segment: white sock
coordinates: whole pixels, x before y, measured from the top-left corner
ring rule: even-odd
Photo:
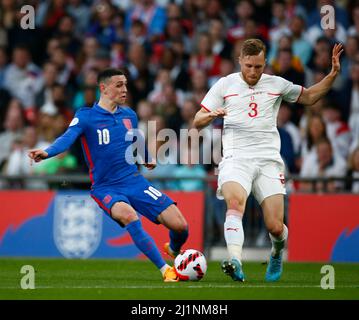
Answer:
[[[224,236],[227,244],[227,248],[230,259],[235,258],[241,262],[242,256],[242,249],[244,241],[244,233],[243,229],[242,220],[240,216],[236,215],[228,215],[224,224]]]
[[[286,241],[288,237],[288,229],[286,225],[283,225],[283,231],[281,236],[277,237],[276,237],[269,233],[269,237],[270,237],[272,243],[272,247],[271,254],[273,257],[278,257],[282,252],[285,246]]]
[[[168,267],[171,267],[167,264],[164,265],[164,266],[160,268],[160,272],[161,272],[163,276]]]

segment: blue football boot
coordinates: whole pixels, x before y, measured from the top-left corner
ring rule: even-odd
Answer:
[[[234,281],[238,281],[243,282],[245,281],[245,277],[243,272],[241,263],[236,259],[232,258],[234,259],[228,260],[226,260],[222,261],[221,267],[223,272],[228,275],[231,276]]]
[[[282,259],[282,254],[281,254],[277,257],[273,257],[271,254],[270,259],[266,272],[265,279],[265,280],[269,282],[274,282],[279,280],[281,276],[283,270]]]

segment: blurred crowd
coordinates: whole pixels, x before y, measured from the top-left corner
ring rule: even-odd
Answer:
[[[26,156],[27,149],[45,148],[65,131],[75,112],[82,107],[91,107],[100,96],[96,83],[98,71],[108,67],[124,68],[128,78],[128,103],[138,114],[140,128],[147,132],[148,121],[156,122],[156,132],[163,128],[172,128],[178,135],[181,129],[191,129],[193,119],[206,92],[219,78],[240,70],[237,61],[241,44],[246,39],[255,37],[263,40],[268,47],[266,73],[282,76],[295,83],[308,87],[321,80],[331,70],[331,51],[334,43],[341,42],[345,48],[341,61],[341,73],[328,95],[310,107],[283,102],[278,115],[278,127],[282,142],[281,153],[288,169],[287,175],[296,174],[304,177],[337,176],[349,178],[344,182],[334,182],[325,186],[331,191],[359,192],[359,183],[350,179],[359,177],[359,1],[249,0],[60,0],[47,1],[31,0],[0,0],[0,169],[2,174],[11,175],[34,174],[51,174],[87,171],[78,141],[67,153],[32,166]],[[159,166],[151,174],[156,176],[186,178],[215,175],[215,165],[191,164]],[[190,191],[204,189],[203,181],[184,179],[171,182],[160,180],[154,183],[160,188]],[[320,8],[328,4],[335,8],[335,29],[322,30]],[[19,11],[24,4],[35,7],[35,29],[22,29],[20,22],[26,13]],[[183,159],[190,159],[192,149],[186,145],[184,153],[173,156]],[[42,182],[28,181],[26,188],[47,188]],[[294,190],[309,190],[313,185],[302,183],[293,185]],[[215,121],[208,130],[222,127],[221,121]],[[157,151],[164,142],[156,141],[153,147]],[[213,138],[209,144],[216,145],[219,141]],[[321,191],[324,185],[316,184],[317,191]],[[3,183],[2,188],[14,187],[10,184]],[[207,147],[207,142],[200,149]]]

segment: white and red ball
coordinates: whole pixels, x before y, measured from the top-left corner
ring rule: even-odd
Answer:
[[[174,263],[175,269],[181,281],[198,281],[202,279],[206,273],[207,269],[207,262],[205,257],[200,251],[193,249],[188,249],[176,256]]]

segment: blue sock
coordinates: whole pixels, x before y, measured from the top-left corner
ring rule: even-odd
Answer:
[[[162,257],[152,237],[148,234],[146,232],[143,228],[140,220],[136,220],[129,223],[126,227],[126,229],[129,233],[131,237],[138,249],[146,255],[159,269],[163,267],[166,263]]]
[[[181,251],[180,250],[182,246],[186,241],[188,237],[188,227],[187,229],[181,232],[176,232],[172,230],[171,229],[169,233],[170,239],[170,248],[175,252]]]

